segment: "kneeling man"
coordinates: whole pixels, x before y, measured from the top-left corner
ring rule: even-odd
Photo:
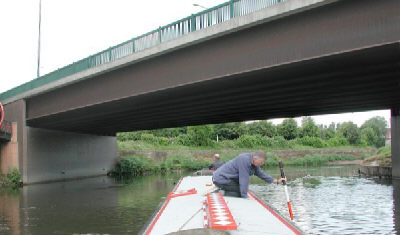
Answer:
[[[238,197],[247,198],[248,197],[247,193],[249,184],[249,178],[251,175],[255,175],[269,183],[280,183],[286,180],[285,178],[275,179],[261,170],[260,166],[264,164],[266,160],[266,154],[262,151],[257,151],[253,153],[243,153],[226,163],[216,170],[213,174],[213,181],[215,185],[225,191],[225,196],[234,196]]]

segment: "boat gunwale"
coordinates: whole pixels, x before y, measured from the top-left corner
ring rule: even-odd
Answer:
[[[152,230],[159,218],[162,214],[168,204],[170,200],[171,199],[167,196],[165,200],[161,203],[160,203],[158,207],[142,229],[138,234],[146,235],[150,234]],[[171,192],[175,192],[178,188],[182,181],[184,177],[180,177],[180,179]]]
[[[257,197],[255,193],[249,190],[248,193],[260,204],[273,215],[277,218],[286,226],[296,234],[299,235],[301,235],[305,233],[297,226],[294,223],[283,216],[281,214],[277,209],[265,202],[258,197]]]

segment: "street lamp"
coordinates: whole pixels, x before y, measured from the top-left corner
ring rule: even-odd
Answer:
[[[205,9],[206,11],[208,8],[203,6],[196,3],[192,5],[198,7]]]
[[[39,78],[40,74],[40,55],[41,39],[41,0],[39,0],[39,31],[38,36],[39,34],[38,39],[38,57],[37,74],[37,78]]]

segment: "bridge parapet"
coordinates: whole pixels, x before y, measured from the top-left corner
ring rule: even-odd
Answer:
[[[207,28],[217,24],[220,24],[229,20],[258,11],[262,9],[271,7],[289,0],[230,0],[226,2],[187,17],[157,29],[119,44],[80,60],[33,80],[5,92],[0,94],[0,100],[5,100],[28,91],[77,73],[108,63],[115,61],[122,58],[153,47],[165,42],[179,38],[192,32]]]

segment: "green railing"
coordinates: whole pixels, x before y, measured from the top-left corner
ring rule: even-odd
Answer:
[[[233,18],[248,14],[277,4],[288,0],[232,0],[190,16],[155,30],[112,47],[66,66],[26,83],[0,94],[0,100],[4,100],[33,89],[76,73],[107,63],[111,62],[135,53],[155,46],[161,43],[178,38],[191,32],[203,29],[229,20]]]

